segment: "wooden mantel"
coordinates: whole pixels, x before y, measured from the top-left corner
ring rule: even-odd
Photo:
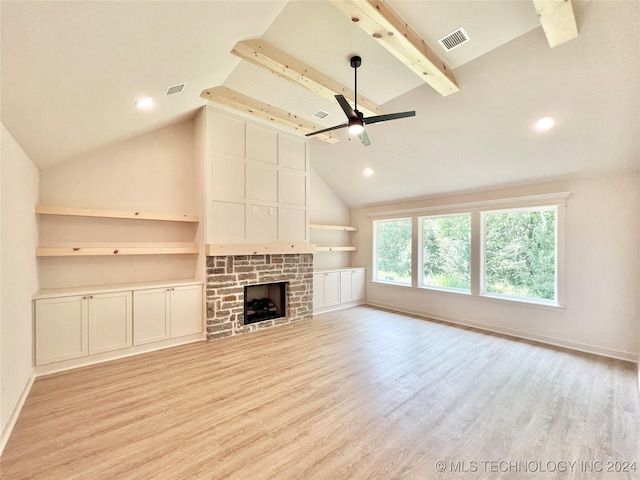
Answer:
[[[316,245],[308,244],[292,244],[289,243],[285,244],[206,244],[205,249],[206,256],[250,255],[279,254],[298,254],[315,253],[317,249]]]

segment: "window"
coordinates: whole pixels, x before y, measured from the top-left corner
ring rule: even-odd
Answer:
[[[426,290],[444,291],[489,299],[500,302],[524,302],[545,308],[563,307],[565,295],[564,286],[564,231],[565,206],[571,192],[560,192],[430,207],[393,212],[394,215],[408,215],[400,219],[379,218],[374,220],[373,281],[405,285]],[[381,214],[370,214],[374,218]]]
[[[452,216],[428,217],[421,218],[422,264],[420,285],[427,287],[454,289],[469,292],[471,288],[471,216],[467,214]]]
[[[484,250],[485,254],[484,271],[484,288],[486,293],[495,295],[553,301],[557,300],[556,285],[556,256],[557,248],[556,207],[551,208],[510,211],[484,214]]]
[[[411,285],[412,275],[412,219],[395,219],[393,220],[382,220],[374,222],[374,265],[375,280],[385,282]]]

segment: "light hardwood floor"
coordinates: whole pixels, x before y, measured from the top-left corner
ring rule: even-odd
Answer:
[[[606,462],[639,462],[640,414],[635,365],[433,322],[368,307],[358,307],[285,326],[218,341],[183,346],[37,379],[0,462],[1,479],[301,479],[566,478],[636,479],[640,472],[606,472],[625,466]]]

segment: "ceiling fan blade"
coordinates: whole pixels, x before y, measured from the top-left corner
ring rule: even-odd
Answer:
[[[335,95],[335,97],[348,119],[358,119],[359,117],[343,95]]]
[[[381,115],[364,118],[365,125],[396,119],[411,117],[415,116],[415,111],[410,111],[406,112],[402,112],[382,115]]]
[[[346,127],[349,125],[347,124],[341,124],[343,125],[339,125],[332,127],[331,127],[317,131],[312,132],[305,135],[307,137],[308,137],[334,130]]]
[[[362,142],[363,145],[365,146],[369,146],[371,143],[367,133],[364,129],[360,135],[359,133],[359,137]]]

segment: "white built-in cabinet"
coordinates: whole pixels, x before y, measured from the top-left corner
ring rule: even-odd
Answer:
[[[352,270],[345,270],[340,272],[340,299],[341,303],[346,303],[364,300],[365,296],[365,269],[354,269]]]
[[[207,106],[204,113],[204,122],[206,150],[207,204],[207,227],[206,244],[308,244],[309,178],[309,162],[308,145],[305,139],[219,111]]]
[[[124,291],[90,295],[88,297],[89,355],[126,348],[132,345],[132,291]]]
[[[135,348],[141,345],[150,346],[146,350],[169,345],[172,339],[201,339],[203,330],[203,318],[202,283],[196,282],[151,288],[150,284],[107,288],[85,289],[84,293],[74,294],[70,288],[60,292],[43,291],[34,299],[35,335],[35,364],[39,366],[66,362],[63,367],[70,367],[86,363],[92,359],[99,361],[139,352]],[[84,360],[76,364],[72,360]]]
[[[132,292],[127,291],[100,294],[67,296],[41,299],[35,301],[36,335],[36,364],[41,365],[124,348],[132,345]]]
[[[314,298],[313,305],[315,313],[353,306],[364,302],[365,298],[365,284],[366,270],[363,268],[340,268],[313,272],[313,276]]]
[[[201,298],[202,290],[199,285],[138,290],[134,292],[134,344],[139,345],[202,332],[202,315]]]

